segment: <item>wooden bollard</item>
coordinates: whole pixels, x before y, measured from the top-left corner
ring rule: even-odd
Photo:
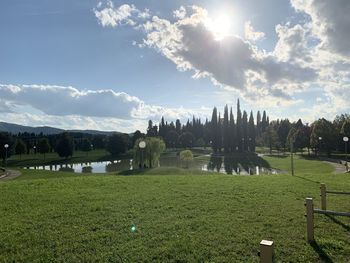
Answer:
[[[260,263],[273,263],[274,261],[274,242],[272,241],[266,240],[262,240],[260,243]]]
[[[320,193],[321,199],[321,209],[323,210],[327,210],[326,199],[326,185],[323,183],[321,183],[320,189],[321,195]]]
[[[314,216],[313,209],[313,199],[311,198],[306,198],[305,201],[306,210],[307,226],[307,241],[311,243],[312,242],[314,242],[314,224],[313,220]]]

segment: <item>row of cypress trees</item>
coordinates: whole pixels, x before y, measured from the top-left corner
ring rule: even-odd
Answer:
[[[253,113],[251,110],[249,117],[245,110],[242,112],[239,99],[238,98],[237,103],[236,121],[231,107],[229,111],[227,104],[224,109],[223,119],[220,112],[218,114],[217,108],[214,107],[210,123],[211,137],[211,143],[214,153],[221,152],[223,148],[225,153],[234,152],[242,152],[247,151],[254,152],[256,145],[256,139],[261,136],[269,125],[269,118],[264,110],[262,118],[260,113],[258,110],[256,125],[254,119]]]

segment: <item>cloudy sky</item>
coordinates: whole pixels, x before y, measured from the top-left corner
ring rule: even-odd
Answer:
[[[162,115],[168,120],[185,120],[193,115],[204,118],[209,117],[213,106],[234,105],[238,97],[244,109],[256,111],[266,109],[271,119],[279,118],[302,119],[309,123],[320,117],[332,119],[337,114],[350,112],[350,0],[281,0],[179,1],[149,1],[37,0],[1,0],[0,5],[0,121],[4,121],[33,126],[49,125],[64,128],[111,130],[131,132],[137,129],[145,130],[148,118],[158,122]]]

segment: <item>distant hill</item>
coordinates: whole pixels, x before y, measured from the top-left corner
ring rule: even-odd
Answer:
[[[75,133],[83,133],[97,135],[95,134],[108,135],[113,133],[112,131],[108,131],[86,130],[66,130],[47,126],[35,127],[25,126],[11,123],[1,122],[0,123],[0,132],[8,132],[14,134],[23,133],[25,132],[38,134],[42,133],[46,135],[56,134],[61,133],[65,131]]]

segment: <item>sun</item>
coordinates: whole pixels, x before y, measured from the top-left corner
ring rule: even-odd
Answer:
[[[230,35],[231,27],[231,20],[229,16],[225,14],[221,14],[219,15],[213,19],[208,19],[206,25],[209,30],[213,32],[216,41],[217,40],[221,40],[229,35]]]

